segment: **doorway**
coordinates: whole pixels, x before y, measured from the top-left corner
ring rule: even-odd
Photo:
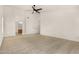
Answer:
[[[17,21],[16,24],[16,34],[18,35],[22,35],[23,33],[23,22],[21,21]]]

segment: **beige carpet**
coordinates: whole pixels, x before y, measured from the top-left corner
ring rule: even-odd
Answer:
[[[62,53],[60,54],[64,53],[68,53],[66,54],[73,53],[79,53],[79,42],[76,42],[63,39],[52,37],[45,36],[39,35],[18,35],[20,36],[12,37],[8,37],[4,38],[2,45],[0,49],[0,53],[19,53],[34,54],[53,54],[51,53],[59,54]]]

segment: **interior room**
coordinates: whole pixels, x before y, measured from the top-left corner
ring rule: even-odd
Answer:
[[[0,54],[5,54],[9,53],[13,54],[14,53],[19,54],[17,53],[22,54],[20,53],[29,54],[56,54],[60,53],[63,54],[67,53],[68,54],[75,53],[79,53],[79,6],[75,5],[0,5]]]

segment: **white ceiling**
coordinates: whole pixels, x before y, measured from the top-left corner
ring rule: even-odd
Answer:
[[[17,10],[28,11],[32,11],[33,9],[32,10],[32,5],[5,5],[5,7],[7,7],[16,8]],[[45,12],[49,11],[52,11],[54,8],[56,11],[56,6],[50,5],[36,5],[36,8],[42,8],[43,10],[41,11],[47,11]]]
[[[5,5],[5,7],[12,7],[20,10],[29,11],[31,10],[32,12],[32,5]],[[42,8],[44,10],[50,9],[52,6],[44,5],[36,5],[36,8]]]
[[[31,10],[32,9],[32,5],[5,5],[5,7],[11,7],[22,10]]]
[[[57,10],[63,7],[63,8],[67,7],[71,8],[70,7],[65,5],[66,6],[62,5],[36,5],[37,8],[42,8],[43,10],[41,11],[52,11]],[[15,9],[26,11],[32,11],[32,5],[6,5],[5,6],[10,7],[17,8]],[[74,7],[73,5],[72,7]]]

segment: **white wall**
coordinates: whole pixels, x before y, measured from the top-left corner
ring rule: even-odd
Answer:
[[[3,14],[2,6],[0,6],[0,47],[3,39],[3,26],[2,15],[3,15],[2,12]]]
[[[14,24],[15,20],[14,10],[15,11],[13,8],[8,7],[4,7],[4,24],[5,22],[4,27],[4,32],[5,36],[14,36],[15,34],[15,22]]]
[[[40,33],[41,31],[41,35],[45,35],[50,36],[62,38],[72,40],[79,41],[79,8],[78,10],[79,6],[43,6],[43,8],[49,8],[47,9],[41,13],[41,26],[40,26],[41,28]]]
[[[40,32],[40,14],[34,13],[36,14],[30,14],[32,13],[25,15],[29,17],[29,19],[26,19],[26,33],[29,34],[39,34]]]
[[[3,37],[2,26],[2,20],[0,15],[0,47],[3,39]]]

